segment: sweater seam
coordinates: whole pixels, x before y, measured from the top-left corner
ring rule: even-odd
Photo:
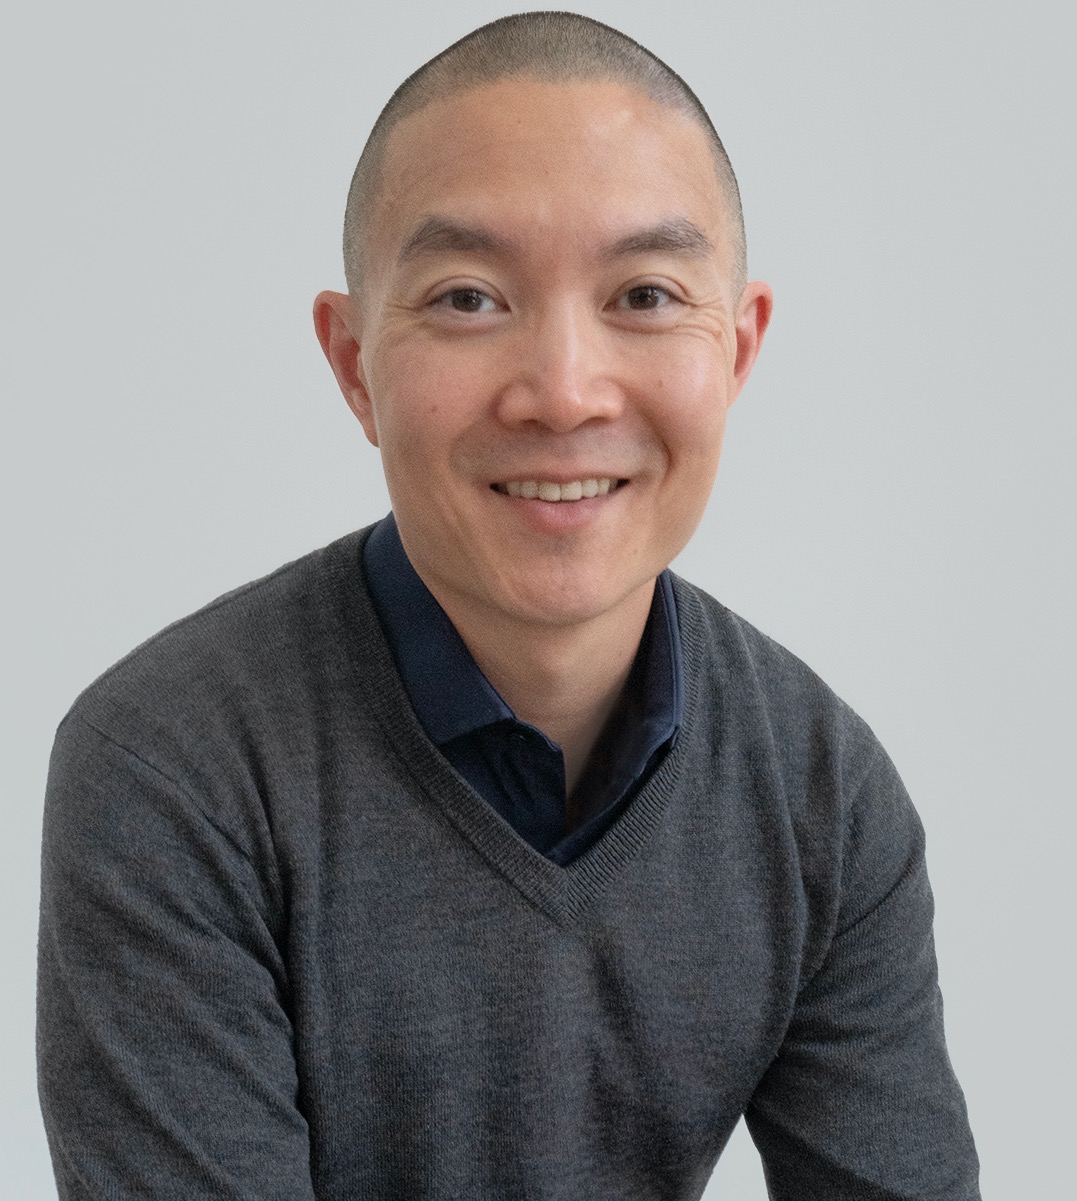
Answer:
[[[209,826],[226,841],[229,846],[248,866],[252,874],[259,878],[262,876],[248,852],[243,848],[232,833],[210,814],[202,803],[188,788],[158,765],[146,758],[144,754],[130,746],[82,715],[76,715],[75,720],[85,727],[165,781],[180,794],[198,811]],[[282,906],[282,894],[278,884],[273,889],[279,895],[263,898],[279,908]],[[249,899],[257,905],[258,900],[245,883],[240,882]]]
[[[828,943],[828,948],[839,938],[844,937],[868,919],[891,900],[915,873],[924,856],[924,838],[922,832],[918,839],[916,852],[910,856],[890,888],[868,909],[846,925],[840,928],[835,924],[835,929]],[[851,833],[862,792],[885,759],[881,746],[876,745],[857,785],[852,791],[852,799],[846,819],[845,832],[842,847],[841,872],[839,895],[844,895],[846,861]]]

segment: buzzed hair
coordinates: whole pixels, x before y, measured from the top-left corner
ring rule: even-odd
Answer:
[[[357,300],[361,288],[363,239],[367,222],[377,197],[385,149],[389,135],[398,122],[435,101],[513,76],[529,76],[544,82],[600,81],[617,83],[644,94],[694,120],[708,137],[726,207],[726,218],[732,247],[735,295],[739,295],[746,280],[746,240],[738,185],[726,151],[702,103],[679,75],[646,48],[619,31],[593,19],[566,11],[522,13],[501,18],[474,30],[420,67],[397,88],[375,122],[352,178],[345,215],[344,234],[344,264],[349,293]]]

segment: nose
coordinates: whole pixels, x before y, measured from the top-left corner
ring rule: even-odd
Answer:
[[[599,317],[588,313],[584,307],[567,303],[548,309],[523,323],[511,347],[510,378],[500,394],[498,415],[505,424],[537,423],[556,433],[567,433],[588,422],[616,418],[623,408],[623,394],[615,379],[615,365],[611,357],[611,347]]]

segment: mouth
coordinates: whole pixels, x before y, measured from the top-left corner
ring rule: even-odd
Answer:
[[[564,482],[535,480],[509,481],[491,485],[493,490],[510,497],[541,500],[550,503],[570,502],[604,496],[627,484],[629,480],[610,477],[597,477]]]

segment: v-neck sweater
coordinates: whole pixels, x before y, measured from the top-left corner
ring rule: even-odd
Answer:
[[[974,1201],[976,1164],[962,1098],[945,1053],[921,829],[896,772],[867,727],[797,659],[703,593],[675,579],[686,687],[683,727],[675,745],[599,842],[565,868],[536,853],[446,762],[415,719],[365,590],[360,565],[363,530],[225,597],[141,646],[83,693],[57,732],[46,807],[39,997],[40,1092],[62,1198],[323,1201],[466,1198],[613,1201],[698,1198],[738,1118],[745,1112],[776,1199]]]

